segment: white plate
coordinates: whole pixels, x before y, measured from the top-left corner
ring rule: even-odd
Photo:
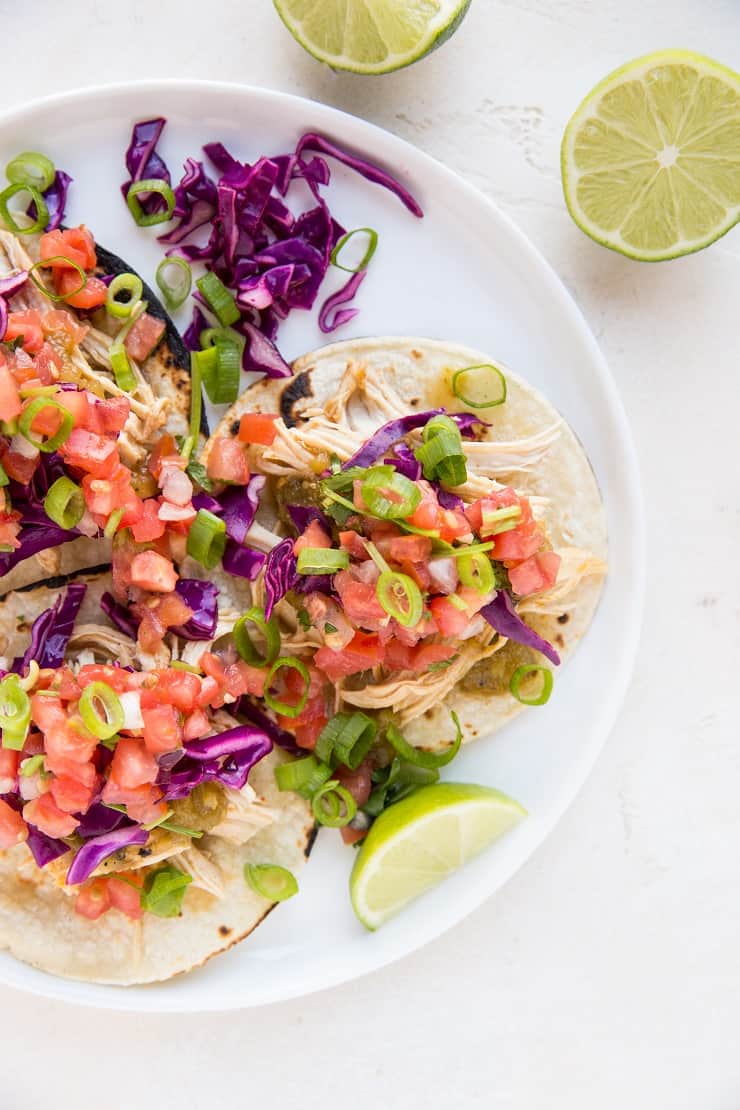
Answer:
[[[331,208],[346,227],[374,226],[381,242],[357,303],[362,313],[337,335],[400,334],[447,338],[490,352],[542,388],[578,432],[591,458],[607,504],[610,536],[610,576],[597,616],[580,650],[558,678],[549,706],[524,714],[498,736],[467,748],[455,763],[452,778],[494,785],[524,803],[530,818],[490,850],[373,935],[353,918],[346,883],[353,856],[332,832],[322,833],[302,878],[300,896],[274,912],[248,940],[197,971],[162,985],[139,988],[103,987],[57,979],[0,955],[0,980],[24,990],[79,1003],[119,1009],[181,1012],[247,1007],[293,997],[354,978],[409,953],[451,927],[500,888],[542,842],[584,782],[612,726],[630,677],[641,621],[644,573],[643,522],[639,477],[629,429],[613,380],[580,312],[552,270],[523,234],[482,195],[422,152],[374,126],[317,103],[274,92],[224,84],[175,81],[93,89],[44,100],[0,117],[0,166],[20,150],[40,149],[75,177],[67,221],[89,223],[100,242],[124,257],[150,281],[162,252],[153,235],[133,227],[118,189],[124,175],[123,156],[133,121],[161,114],[170,119],[161,149],[173,173],[208,140],[221,140],[242,159],[290,151],[303,131],[316,130],[392,169],[422,202],[426,219],[414,219],[394,196],[332,163]],[[281,348],[289,358],[324,342],[313,314],[295,312],[281,333]]]

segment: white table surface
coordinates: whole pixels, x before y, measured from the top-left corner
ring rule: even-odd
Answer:
[[[740,9],[734,0],[476,0],[456,38],[431,58],[395,76],[363,80],[326,71],[295,46],[267,0],[69,0],[3,4],[3,106],[84,84],[157,76],[219,78],[288,90],[358,113],[412,140],[485,191],[528,233],[560,274],[587,316],[622,391],[643,465],[650,540],[648,603],[642,647],[628,702],[591,779],[550,840],[508,886],[456,930],[394,966],[330,992],[257,1011],[199,1018],[125,1015],[76,1010],[0,988],[0,1057],[5,1063],[0,1104],[10,1110],[88,1105],[197,1108],[237,1104],[318,1107],[532,1110],[734,1110],[740,1103],[740,961],[739,957],[740,739],[737,726],[740,650],[739,562],[740,230],[705,252],[667,265],[639,265],[596,246],[573,226],[562,201],[558,160],[562,128],[583,95],[610,70],[637,55],[668,46],[688,46],[740,69]]]

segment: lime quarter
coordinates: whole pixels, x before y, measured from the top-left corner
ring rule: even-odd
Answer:
[[[561,157],[563,189],[568,208],[578,226],[599,243],[640,261],[661,261],[703,249],[740,221],[740,75],[710,59],[684,50],[668,50],[635,60],[608,76],[583,101],[568,124],[563,139]]]
[[[353,908],[359,919],[368,929],[375,930],[410,902],[451,874],[516,825],[527,814],[522,805],[496,790],[476,785],[441,783],[422,788],[389,808],[378,817],[359,850],[350,878],[350,891]]]

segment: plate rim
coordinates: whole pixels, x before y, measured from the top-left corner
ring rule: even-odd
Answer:
[[[584,314],[549,261],[513,219],[492,198],[434,156],[385,127],[324,102],[282,90],[229,81],[172,77],[119,81],[79,87],[35,98],[0,112],[0,132],[52,108],[65,113],[77,103],[96,97],[121,97],[148,92],[154,97],[161,92],[190,95],[195,91],[277,101],[331,121],[372,131],[381,142],[395,144],[413,159],[421,158],[453,187],[485,210],[489,219],[502,225],[531,265],[540,272],[557,304],[558,315],[565,316],[588,350],[612,418],[614,430],[626,451],[620,463],[626,471],[632,517],[631,551],[634,588],[622,628],[623,645],[618,673],[610,679],[609,692],[591,730],[591,739],[570,769],[557,801],[545,815],[536,839],[508,863],[494,885],[481,883],[456,916],[432,923],[411,945],[401,940],[357,966],[341,963],[328,974],[324,967],[320,977],[306,968],[298,989],[269,991],[240,999],[197,999],[195,1005],[186,1004],[178,991],[171,999],[148,996],[147,986],[123,988],[60,978],[30,968],[44,980],[21,981],[30,966],[1,951],[0,983],[25,993],[94,1009],[124,1012],[196,1013],[244,1010],[303,997],[360,978],[414,953],[453,928],[500,891],[539,849],[580,794],[612,732],[631,683],[635,667],[644,616],[647,575],[647,549],[645,501],[638,456],[628,417],[614,378]]]

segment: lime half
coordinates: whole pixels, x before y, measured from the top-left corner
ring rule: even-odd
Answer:
[[[527,814],[522,806],[497,790],[475,785],[444,783],[425,787],[390,807],[376,820],[360,849],[350,879],[350,890],[353,907],[360,921],[369,929],[375,930],[412,900],[451,874],[519,822]]]
[[[688,51],[670,50],[643,57],[615,71],[597,86],[581,104],[567,126],[562,143],[561,162],[564,194],[570,213],[581,229],[603,245],[641,261],[658,261],[684,255],[710,245],[740,220],[740,75],[710,59]]]
[[[417,61],[439,46],[454,33],[468,10],[471,0],[273,0],[278,13],[294,37],[312,56],[336,69],[361,74],[381,74],[391,72]]]

